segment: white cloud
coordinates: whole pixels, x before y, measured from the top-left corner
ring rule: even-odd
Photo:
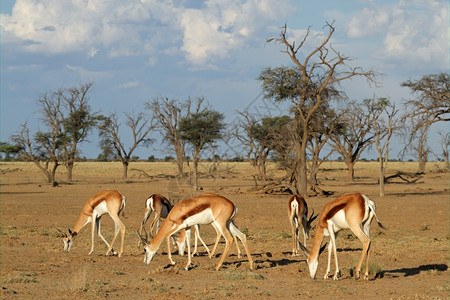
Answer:
[[[17,0],[10,15],[6,14],[1,14],[2,43],[21,43],[20,49],[29,52],[51,54],[57,54],[71,52],[85,52],[87,56],[91,57],[97,53],[99,48],[106,48],[109,55],[133,55],[142,54],[143,50],[141,46],[143,42],[141,36],[143,29],[139,25],[149,19],[149,12],[140,1],[89,1],[77,0],[71,1],[49,0]]]
[[[448,19],[449,15],[447,2],[435,0],[427,1],[428,0],[406,1],[401,0],[396,3],[383,6],[379,5],[373,5],[369,8],[365,8],[358,15],[354,16],[347,25],[347,35],[351,38],[364,38],[377,36],[381,38],[380,48],[376,52],[375,56],[387,60],[397,60],[401,62],[409,64],[414,63],[418,65],[425,63],[434,65],[436,67],[448,65],[449,61],[448,52],[448,38],[449,26]]]
[[[107,1],[81,0],[64,1],[56,0],[17,0],[10,15],[1,14],[2,45],[17,46],[19,50],[35,53],[54,54],[73,52],[84,52],[87,58],[91,58],[102,52],[111,57],[145,55],[149,66],[157,61],[156,55],[165,53],[167,49],[177,48],[179,54],[184,55],[188,61],[194,64],[210,64],[216,60],[225,57],[233,50],[246,46],[248,42],[264,29],[268,23],[291,14],[294,10],[288,0],[207,0],[197,8],[184,8],[185,1],[143,0],[132,0],[128,1],[116,0]]]
[[[250,0],[245,2],[238,0],[209,0],[205,2],[205,7],[201,9],[186,9],[181,16],[181,25],[183,32],[183,45],[181,49],[186,52],[187,59],[194,64],[214,64],[214,60],[226,57],[232,51],[241,47],[245,47],[252,38],[261,40],[261,36],[259,36],[269,23],[286,16],[292,12],[293,8],[288,1],[266,0],[261,1],[255,0]]]

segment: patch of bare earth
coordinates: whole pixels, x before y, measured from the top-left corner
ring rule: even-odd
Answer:
[[[144,214],[144,201],[150,194],[159,193],[168,196],[175,202],[194,194],[185,181],[178,181],[172,176],[176,167],[172,164],[143,163],[132,167],[146,171],[132,172],[128,181],[120,180],[121,166],[117,164],[80,163],[75,166],[73,184],[60,183],[58,187],[53,187],[42,180],[43,176],[30,164],[1,163],[2,172],[0,189],[1,215],[1,299],[51,299],[58,298],[79,299],[116,298],[139,299],[217,299],[223,297],[234,299],[287,299],[291,298],[346,299],[448,299],[450,294],[449,257],[449,174],[432,167],[421,179],[411,184],[398,180],[386,185],[386,197],[379,198],[376,165],[360,163],[356,167],[357,181],[351,184],[346,181],[347,175],[342,164],[332,164],[320,175],[321,187],[335,195],[327,197],[311,197],[307,199],[309,205],[318,213],[325,203],[344,193],[363,192],[376,202],[378,218],[388,229],[380,229],[374,221],[372,225],[371,277],[369,281],[355,280],[353,276],[354,267],[361,253],[361,243],[348,231],[341,232],[337,239],[341,280],[321,279],[326,269],[326,252],[320,258],[317,280],[309,278],[304,254],[293,258],[291,251],[290,229],[287,214],[287,201],[290,195],[270,195],[253,192],[252,170],[245,164],[224,166],[215,176],[202,176],[201,183],[204,192],[215,192],[227,197],[237,205],[238,212],[234,223],[247,234],[255,269],[249,271],[247,257],[237,258],[235,245],[219,272],[212,271],[219,258],[209,259],[204,249],[200,246],[200,256],[194,257],[192,267],[188,272],[183,269],[186,259],[177,255],[176,249],[172,248],[176,266],[169,265],[165,241],[149,266],[144,264],[142,250],[137,248],[138,238],[136,232]],[[65,229],[75,222],[85,201],[101,189],[118,189],[127,197],[126,216],[122,219],[126,227],[125,251],[123,257],[105,256],[106,245],[96,236],[94,253],[90,256],[90,226],[85,227],[78,236],[70,253],[64,253],[62,243],[55,228]],[[201,235],[210,247],[214,243],[215,232],[210,225],[201,227]],[[113,223],[107,215],[102,220],[102,231],[108,240],[112,239]],[[403,163],[391,166],[393,175],[397,170],[409,171],[414,167]],[[223,251],[224,243],[219,244],[219,255]]]

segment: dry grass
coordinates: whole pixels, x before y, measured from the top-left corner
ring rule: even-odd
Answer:
[[[73,173],[75,180],[82,181],[89,177],[108,178],[120,179],[122,175],[123,169],[121,162],[76,162]],[[177,173],[177,167],[175,162],[132,162],[129,166],[129,178],[139,178],[142,173],[135,170],[141,170],[150,176],[175,176]],[[39,180],[36,176],[40,177],[44,181],[44,177],[39,169],[32,162],[0,162],[0,169],[3,174],[14,175],[14,173],[20,173],[22,181],[23,179],[31,181]],[[248,162],[223,162],[219,164],[216,174],[228,174],[245,175],[250,176],[257,173],[255,169],[250,166]],[[416,162],[389,162],[387,168],[387,174],[391,174],[398,171],[409,172],[416,172],[418,166]],[[358,162],[355,167],[355,174],[362,177],[376,174],[379,166],[378,162]],[[344,162],[330,161],[321,164],[320,169],[331,174],[339,173],[343,176],[347,176],[347,168]],[[439,172],[445,169],[445,162],[428,162],[426,172]],[[208,162],[201,162],[199,166],[200,172],[207,175],[213,163]],[[275,163],[268,163],[268,173],[272,175],[280,172]],[[64,181],[66,171],[64,167],[60,166],[57,172],[57,180]],[[186,172],[190,168],[186,166]],[[30,175],[24,177],[23,174]]]

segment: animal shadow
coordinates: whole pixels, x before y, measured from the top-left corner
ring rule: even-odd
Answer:
[[[435,270],[440,271],[447,271],[449,267],[445,264],[430,264],[428,265],[420,265],[419,267],[405,268],[390,270],[386,270],[385,273],[388,274],[392,273],[397,274],[403,274],[403,277],[407,277],[417,275],[421,272],[424,271],[431,271]],[[399,277],[400,275],[399,276],[395,276],[395,277]]]

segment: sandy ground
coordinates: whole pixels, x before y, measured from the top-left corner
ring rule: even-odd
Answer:
[[[449,174],[430,164],[430,169],[425,176],[412,185],[399,180],[386,186],[386,197],[379,197],[375,168],[360,162],[356,168],[357,181],[351,184],[346,181],[347,175],[343,165],[336,164],[320,174],[320,180],[323,188],[335,194],[328,197],[309,197],[306,202],[318,213],[326,203],[345,193],[362,192],[376,202],[378,218],[388,229],[382,230],[373,221],[371,229],[372,244],[371,269],[379,275],[371,274],[370,281],[354,280],[352,273],[361,253],[361,242],[349,231],[343,231],[337,239],[339,263],[342,275],[339,281],[321,279],[326,269],[326,252],[320,258],[317,280],[309,279],[305,255],[293,257],[291,251],[290,229],[287,214],[287,202],[289,195],[268,195],[252,191],[253,180],[248,165],[226,168],[213,177],[202,177],[200,183],[204,191],[218,193],[232,200],[239,209],[234,223],[246,234],[254,262],[254,270],[249,270],[247,257],[238,258],[234,244],[220,272],[212,271],[219,257],[209,259],[203,247],[199,248],[200,256],[194,257],[192,267],[188,272],[183,269],[187,258],[178,255],[172,247],[176,266],[169,265],[165,241],[149,266],[143,264],[143,250],[137,248],[138,237],[136,233],[144,213],[144,201],[152,193],[162,193],[176,202],[193,194],[185,184],[165,175],[174,173],[174,164],[153,165],[148,163],[141,166],[150,177],[139,177],[137,171],[130,171],[129,181],[120,180],[121,170],[120,165],[107,165],[115,171],[104,169],[104,164],[80,163],[75,167],[73,184],[61,184],[57,187],[46,184],[38,170],[30,164],[1,163],[1,299],[95,299],[99,298],[154,299],[218,299],[225,296],[234,299],[291,299],[295,298],[334,299],[450,299],[449,255]],[[123,257],[105,256],[106,245],[96,236],[94,253],[90,255],[90,226],[85,227],[76,238],[71,253],[63,253],[63,244],[55,228],[66,229],[74,224],[85,201],[101,189],[118,189],[127,197],[126,214],[122,219],[126,227],[125,249]],[[211,248],[216,234],[211,225],[201,226],[201,236]],[[102,218],[102,231],[107,240],[111,240],[114,226],[108,215]],[[391,166],[390,173],[412,166],[399,164]],[[224,250],[223,238],[219,248],[219,255]],[[312,240],[308,239],[307,246],[311,246]],[[120,247],[116,241],[115,250]]]

